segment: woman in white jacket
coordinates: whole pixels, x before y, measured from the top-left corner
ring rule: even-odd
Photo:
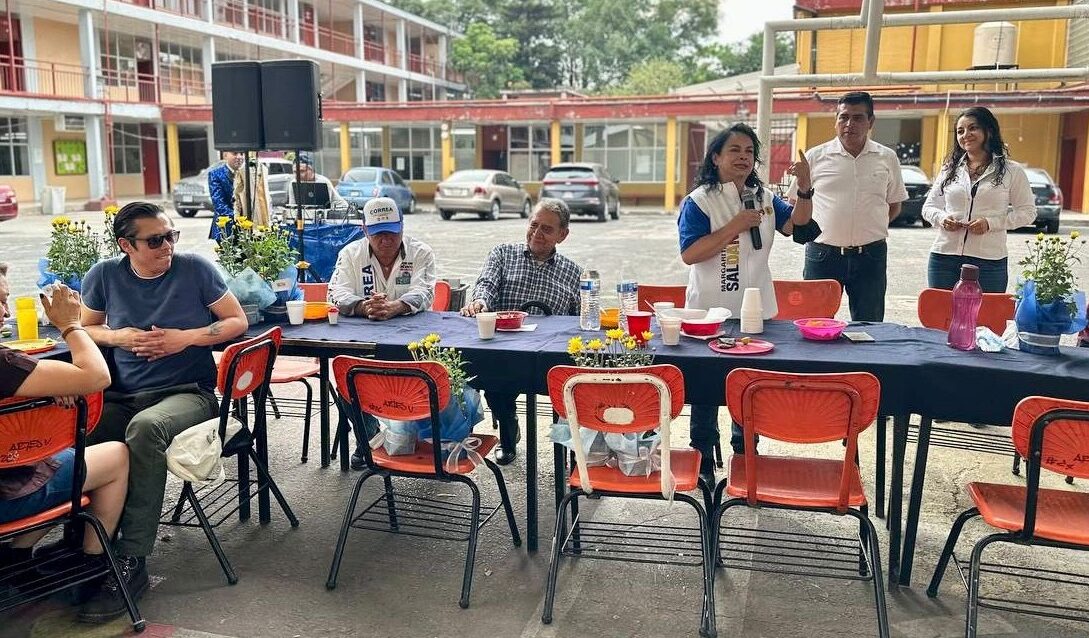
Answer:
[[[930,191],[922,211],[923,217],[937,229],[937,236],[931,250],[928,267],[928,284],[930,288],[952,289],[958,280],[963,263],[979,267],[979,283],[984,292],[1006,292],[1008,280],[1007,232],[1032,223],[1036,216],[1035,198],[1022,166],[1008,159],[997,119],[986,107],[973,107],[961,112],[956,121],[956,143]]]

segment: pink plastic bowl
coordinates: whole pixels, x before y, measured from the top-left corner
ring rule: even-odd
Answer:
[[[828,341],[838,339],[848,324],[844,321],[834,319],[820,318],[812,318],[808,319],[798,319],[793,322],[798,328],[804,339],[822,341]]]
[[[689,335],[698,336],[708,336],[713,335],[719,332],[725,319],[714,320],[702,319],[690,319],[682,321],[681,327],[682,331]]]
[[[529,314],[524,311],[502,311],[497,313],[496,328],[504,330],[515,330],[521,328],[524,318]]]

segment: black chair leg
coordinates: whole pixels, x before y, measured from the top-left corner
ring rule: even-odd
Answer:
[[[716,638],[717,632],[714,605],[714,552],[712,548],[712,540],[708,532],[708,519],[709,514],[705,512],[699,501],[686,494],[676,494],[675,499],[689,504],[696,510],[701,533],[701,547],[704,589],[701,610],[701,622],[699,634],[702,638]],[[706,503],[706,494],[703,499]]]
[[[477,545],[479,528],[480,510],[480,497],[479,490],[473,481],[463,477],[459,477],[470,489],[472,497],[472,506],[468,544],[462,590],[459,605],[462,609],[468,608],[470,603],[470,597]]]
[[[268,486],[273,495],[289,520],[292,527],[298,527],[299,522],[276,483],[272,478],[268,470],[259,459],[255,451],[251,447],[249,454],[258,473],[259,487],[262,483]]]
[[[498,489],[511,534],[514,547],[520,547],[522,542],[515,517],[512,504],[510,500],[503,476],[498,466],[494,464],[491,460],[485,457],[483,461],[495,477]]]
[[[225,554],[219,541],[204,511],[195,495],[190,483],[186,482],[185,487],[188,488],[187,497],[213,550],[230,585],[234,585],[238,582],[238,578]]]
[[[723,468],[724,466],[723,455],[720,440],[716,439],[714,446],[714,452],[713,450],[715,464],[717,468]]]
[[[374,471],[368,468],[363,472],[358,480],[347,505],[339,534],[337,543],[326,586],[330,590],[335,588],[338,574],[350,526],[363,484],[369,478],[374,475]]]
[[[862,536],[866,538],[866,543],[871,563],[872,578],[878,627],[878,638],[889,638],[890,634],[887,611],[887,605],[885,595],[885,585],[881,567],[880,544],[878,540],[876,530],[868,516],[859,511],[850,510],[846,513],[859,519]]]
[[[967,603],[965,638],[976,638],[979,610],[979,593],[982,553],[991,543],[1006,539],[1006,534],[992,534],[979,540],[973,548],[970,563],[969,587]]]
[[[96,517],[82,510],[77,516],[91,526],[103,550],[105,558],[113,576],[118,583],[124,583],[116,562],[116,558],[111,547],[111,541],[102,524]],[[120,590],[128,613],[132,622],[133,630],[137,633],[143,632],[146,627],[146,622],[142,617],[127,587],[121,585]]]
[[[932,598],[937,596],[939,587],[962,530],[966,522],[980,514],[978,508],[972,508],[960,514],[955,521],[952,527],[927,590],[927,595]]]
[[[249,454],[238,454],[236,457],[237,461],[238,477],[239,520],[244,521],[249,520],[251,514],[250,505],[250,485]]]
[[[1018,452],[1014,452],[1012,464],[1011,473],[1016,476],[1020,476],[1021,470],[1021,457]]]
[[[304,416],[304,426],[301,462],[305,464],[308,460],[308,452],[311,421],[311,415],[313,399],[313,390],[307,379],[301,379],[298,381],[306,387],[306,404]]]
[[[886,448],[887,438],[886,433],[887,415],[882,414],[877,417],[876,425],[875,478],[875,498],[876,514],[878,518],[885,518],[885,492],[886,488],[885,481]]]
[[[268,399],[269,405],[272,409],[274,417],[277,420],[281,419],[281,413],[278,407],[276,400],[269,388],[268,395]]]
[[[397,520],[396,506],[395,502],[394,493],[391,477],[387,474],[383,474],[385,493],[387,505],[387,511],[389,523],[391,530],[398,530],[399,526]]]
[[[180,517],[183,511],[186,500],[186,492],[192,490],[191,484],[189,482],[185,482],[183,486],[182,492],[175,507],[171,517],[171,523],[177,523],[180,521]]]
[[[564,513],[569,503],[583,493],[581,489],[575,489],[570,491],[563,496],[557,509],[556,523],[554,533],[549,571],[546,583],[546,596],[542,614],[542,624],[551,624],[553,617],[553,609],[559,562],[562,555],[561,548],[566,530]]]
[[[869,538],[867,534],[866,525],[860,521],[859,526],[860,549],[859,554],[859,575],[864,577],[868,574],[866,559],[866,553],[868,549]],[[864,505],[859,508],[861,515],[868,518],[868,507]]]

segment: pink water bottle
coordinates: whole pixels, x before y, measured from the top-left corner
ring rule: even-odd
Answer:
[[[967,351],[973,350],[976,346],[975,337],[977,317],[982,303],[982,291],[978,282],[979,270],[977,266],[967,264],[962,265],[960,279],[953,289],[952,294],[952,318],[948,333],[948,343],[951,347]]]

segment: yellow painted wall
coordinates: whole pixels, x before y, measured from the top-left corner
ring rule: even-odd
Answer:
[[[939,116],[927,116],[922,119],[922,137],[920,147],[920,168],[933,180],[936,176],[944,158],[938,156],[936,152],[938,145],[938,130]]]
[[[952,24],[920,27],[897,27],[883,29],[878,69],[883,72],[964,70],[971,67],[975,24]],[[1064,67],[1066,60],[1067,21],[1062,20],[1017,22],[1018,36],[1016,60],[1020,68]],[[817,36],[817,54],[816,73],[845,73],[862,71],[866,37],[863,30],[821,31]],[[1026,0],[1022,2],[988,3],[987,9],[1066,5],[1068,0]],[[810,70],[810,33],[799,34],[796,58],[804,74]],[[1048,87],[1055,83],[1020,83],[1017,88],[1026,89]],[[964,88],[962,84],[943,86],[937,89]],[[942,10],[941,6],[930,10]]]
[[[201,105],[209,103],[204,95],[184,94],[168,92],[163,91],[160,95],[160,99],[164,104],[181,105]],[[354,92],[351,96],[351,101],[354,101]]]
[[[46,66],[34,72],[38,83],[38,91],[45,94],[73,97],[84,97],[84,80],[81,65],[78,30],[76,25],[38,18],[34,18],[33,23],[37,60],[54,64],[50,67]]]
[[[145,195],[143,174],[126,174],[122,175],[114,174],[113,179],[113,197],[128,197]]]
[[[39,200],[39,194],[34,192],[32,178],[28,176],[0,176],[0,182],[10,186],[15,190],[18,201],[22,203]]]
[[[63,176],[57,176],[55,172],[55,166],[53,158],[53,141],[59,139],[85,139],[84,133],[58,133],[54,131],[54,124],[51,119],[43,118],[42,123],[43,153],[46,171],[46,181],[48,186],[66,186],[66,196],[68,200],[77,199],[84,199],[89,197],[89,180],[88,175]]]
[[[832,139],[835,135],[834,126],[834,118],[827,116],[811,115],[808,116],[808,121],[805,132],[805,141],[804,145],[805,149],[809,149],[828,141]]]
[[[1061,116],[1057,114],[997,114],[1004,140],[1009,147],[1012,159],[1030,166],[1045,169],[1054,179],[1058,179],[1059,146],[1061,135]]]

